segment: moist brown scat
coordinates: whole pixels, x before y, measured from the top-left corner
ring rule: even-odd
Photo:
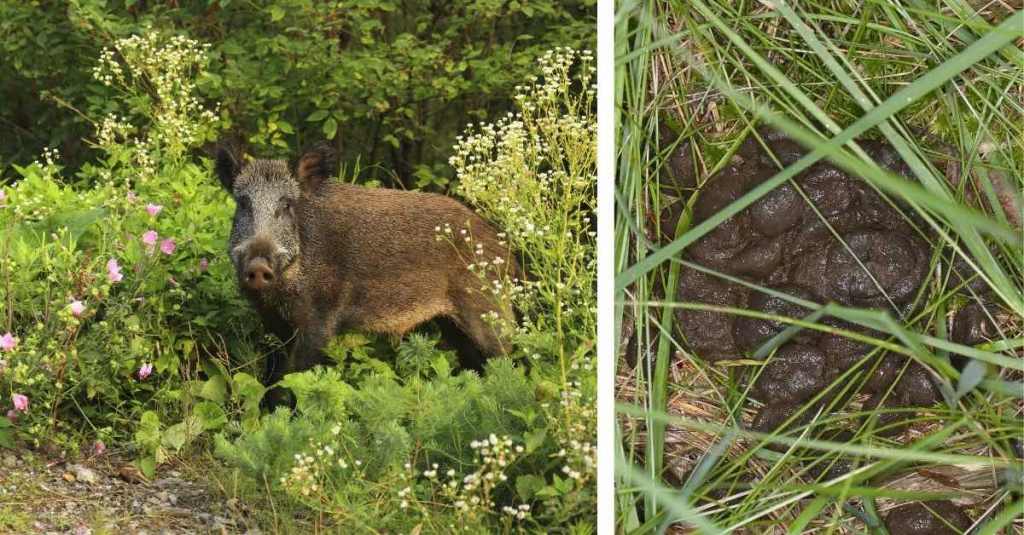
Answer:
[[[897,317],[908,312],[928,273],[933,250],[896,208],[880,196],[869,184],[822,160],[726,220],[689,247],[684,256],[692,262],[813,303],[835,302],[847,306],[887,310]],[[841,336],[803,329],[781,346],[756,383],[753,395],[765,403],[754,427],[769,432],[799,405],[856,363],[873,347]],[[744,140],[733,159],[701,187],[693,212],[694,225],[706,220],[808,152],[798,144],[773,131],[761,131],[764,144],[753,136]],[[678,326],[692,352],[708,361],[750,357],[760,346],[787,327],[787,323],[721,313],[687,310],[677,313]],[[811,311],[789,301],[690,269],[683,269],[677,296],[680,301],[744,308],[790,318],[802,318]],[[891,407],[931,405],[938,397],[925,369],[918,364],[879,354],[860,368],[866,372],[873,369],[866,391],[876,394],[875,403]],[[859,144],[881,166],[901,176],[910,176],[909,168],[889,145],[865,140]],[[871,336],[871,331],[828,318],[822,322]],[[892,387],[899,373],[903,377]]]
[[[739,349],[749,352],[755,350],[772,337],[782,332],[787,327],[785,323],[759,318],[742,316],[733,319],[733,337]],[[810,313],[810,310],[782,298],[755,291],[751,295],[748,301],[748,308],[754,311],[796,319],[800,319]],[[784,286],[777,289],[783,293],[790,296],[813,300],[813,296],[806,291],[796,286]],[[797,336],[799,340],[808,343],[813,343],[814,332],[801,332]]]
[[[982,303],[972,302],[957,311],[954,317],[951,337],[953,342],[969,346],[974,346],[988,341],[994,337],[998,336],[998,330],[990,317],[994,317],[994,310]]]
[[[764,367],[754,386],[753,393],[756,398],[767,403],[798,403],[814,395],[825,386],[825,372],[826,356],[816,347],[793,343],[787,344],[776,353],[775,358]]]
[[[690,141],[682,141],[677,143],[678,137],[672,130],[664,125],[659,128],[659,139],[662,151],[669,150],[661,175],[661,185],[663,190],[667,189],[676,196],[684,196],[693,191],[697,183],[697,173]]]
[[[676,314],[676,320],[692,349],[704,358],[711,361],[734,357],[738,351],[733,339],[732,320],[730,315],[718,312],[679,309]],[[681,274],[677,297],[681,301],[690,301],[722,306],[741,308],[747,305],[747,289],[692,269],[684,269]]]
[[[971,526],[972,521],[961,509],[949,501],[928,501],[903,505],[893,510],[885,516],[884,523],[889,533],[903,535],[958,535]]]

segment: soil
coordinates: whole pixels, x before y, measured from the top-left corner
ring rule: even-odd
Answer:
[[[259,528],[251,528],[250,512],[237,500],[226,500],[207,482],[194,479],[187,469],[163,468],[153,480],[145,480],[131,464],[109,455],[96,456],[76,463],[42,459],[34,454],[23,452],[19,455],[0,449],[0,533],[64,534],[85,535],[105,533],[158,534],[260,534]]]

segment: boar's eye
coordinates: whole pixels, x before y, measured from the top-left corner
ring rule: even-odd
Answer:
[[[236,201],[237,207],[242,210],[247,210],[251,208],[251,200],[249,196],[244,195],[237,197]]]

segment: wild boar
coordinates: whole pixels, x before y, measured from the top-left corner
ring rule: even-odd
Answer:
[[[500,276],[493,270],[483,276],[466,268],[475,259],[499,260],[497,264],[510,277],[520,271],[514,258],[493,227],[471,210],[450,197],[430,193],[373,188],[330,181],[337,163],[331,147],[320,144],[301,156],[293,167],[283,160],[255,159],[244,164],[235,150],[223,144],[217,154],[214,171],[236,204],[228,248],[242,294],[252,303],[267,329],[286,342],[286,355],[268,358],[265,384],[274,384],[285,375],[327,362],[323,349],[338,332],[351,329],[400,336],[432,318],[446,317],[468,338],[484,357],[505,354],[510,348],[494,321],[513,321],[513,311],[489,290]],[[274,388],[263,401],[272,407],[289,401],[288,393]],[[462,362],[463,366],[480,367],[480,362]]]

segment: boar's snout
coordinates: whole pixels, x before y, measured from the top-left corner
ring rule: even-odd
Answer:
[[[268,261],[262,257],[256,257],[249,261],[244,270],[244,278],[243,282],[246,288],[255,291],[260,291],[272,284],[275,278],[275,274]]]
[[[284,249],[277,247],[269,240],[264,237],[257,237],[245,241],[231,251],[235,264],[240,284],[243,289],[255,293],[260,292],[274,285],[281,272],[287,265],[290,260],[290,256]]]

